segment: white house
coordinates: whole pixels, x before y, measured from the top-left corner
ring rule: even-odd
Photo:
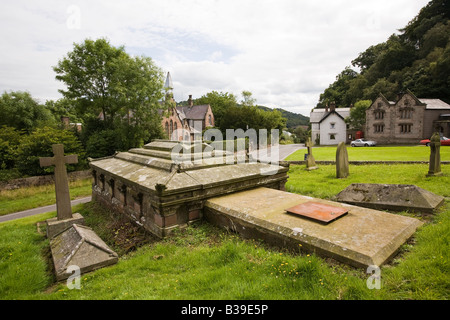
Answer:
[[[336,145],[342,142],[347,142],[347,127],[345,120],[350,114],[350,108],[335,108],[335,104],[331,104],[330,109],[326,108],[318,109],[313,109],[310,114],[311,130],[311,139],[315,144],[319,143],[321,145]]]

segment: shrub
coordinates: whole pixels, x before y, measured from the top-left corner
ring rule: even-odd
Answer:
[[[64,130],[47,127],[43,127],[35,130],[30,135],[22,136],[21,144],[18,150],[17,159],[17,168],[22,174],[31,175],[42,175],[54,172],[52,167],[41,168],[39,162],[40,157],[53,157],[52,144],[63,144],[64,148],[65,154],[78,154],[78,164],[67,165],[67,170],[72,171],[79,170],[86,167],[85,153],[80,142],[73,132],[68,130]]]
[[[10,169],[14,168],[17,156],[18,147],[20,143],[21,137],[21,132],[12,127],[2,126],[0,129],[0,169]]]

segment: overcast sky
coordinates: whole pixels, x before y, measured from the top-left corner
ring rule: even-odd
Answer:
[[[64,85],[56,80],[52,67],[73,48],[73,43],[81,43],[87,38],[95,39],[105,37],[115,46],[124,45],[128,54],[150,56],[165,73],[170,72],[174,86],[174,96],[177,101],[187,100],[189,94],[197,98],[213,90],[234,93],[240,101],[242,90],[251,91],[258,104],[270,107],[278,107],[308,116],[311,109],[317,104],[320,93],[334,81],[336,76],[369,46],[385,41],[415,17],[428,0],[230,0],[94,0],[86,1],[38,0],[0,0],[0,93],[19,90],[28,91],[41,102],[62,97],[57,91]]]

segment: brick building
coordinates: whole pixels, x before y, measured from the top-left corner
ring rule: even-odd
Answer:
[[[187,106],[176,106],[172,93],[173,87],[170,74],[168,72],[165,85],[166,95],[166,100],[170,100],[168,110],[161,110],[160,113],[162,117],[162,126],[168,138],[172,140],[195,140],[195,134],[199,134],[201,136],[202,132],[208,127],[214,127],[214,116],[210,105],[193,105],[192,95],[189,95],[188,104]]]
[[[381,93],[366,111],[366,120],[365,137],[369,140],[374,140],[381,144],[388,144],[407,143],[405,144],[419,143],[420,140],[430,138],[434,130],[438,130],[442,136],[450,136],[450,122],[446,120],[445,116],[450,114],[450,105],[439,99],[426,99],[418,98],[408,89],[405,93],[398,94],[397,101],[388,101]]]

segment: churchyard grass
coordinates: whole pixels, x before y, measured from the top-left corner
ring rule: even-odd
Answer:
[[[353,147],[347,146],[349,161],[429,161],[430,153],[430,148],[425,146],[388,146],[366,147]],[[321,146],[313,148],[312,152],[316,161],[335,161],[336,157],[336,146]],[[285,160],[290,161],[303,161],[307,150],[305,149],[301,149],[288,156]],[[441,161],[450,161],[450,147],[444,146],[440,148],[441,157]]]
[[[3,215],[16,212],[30,209],[43,206],[55,204],[56,202],[54,185],[46,185],[42,186],[29,187],[12,190],[0,190],[0,216]],[[72,200],[78,198],[90,196],[92,191],[92,180],[89,178],[69,182],[70,194]]]
[[[68,288],[65,282],[55,283],[51,272],[51,261],[47,239],[36,232],[36,222],[51,218],[55,213],[45,214],[0,224],[0,299],[7,299],[344,299],[449,299],[450,273],[450,199],[450,166],[443,165],[444,176],[426,178],[427,165],[386,165],[350,166],[350,176],[345,179],[335,179],[335,166],[330,165],[308,172],[304,166],[291,166],[287,190],[311,196],[332,199],[338,192],[353,182],[379,183],[411,183],[447,197],[445,206],[434,216],[408,213],[396,213],[411,215],[426,222],[410,241],[401,247],[400,253],[388,264],[381,267],[381,289],[368,289],[367,284],[368,275],[364,269],[357,269],[302,251],[301,247],[294,253],[267,246],[263,242],[244,240],[235,234],[212,226],[205,222],[193,225],[164,240],[151,240],[126,253],[114,240],[120,228],[112,229],[108,212],[93,203],[76,206],[72,212],[79,212],[85,217],[86,223],[120,255],[118,264],[80,276],[81,290]]]

